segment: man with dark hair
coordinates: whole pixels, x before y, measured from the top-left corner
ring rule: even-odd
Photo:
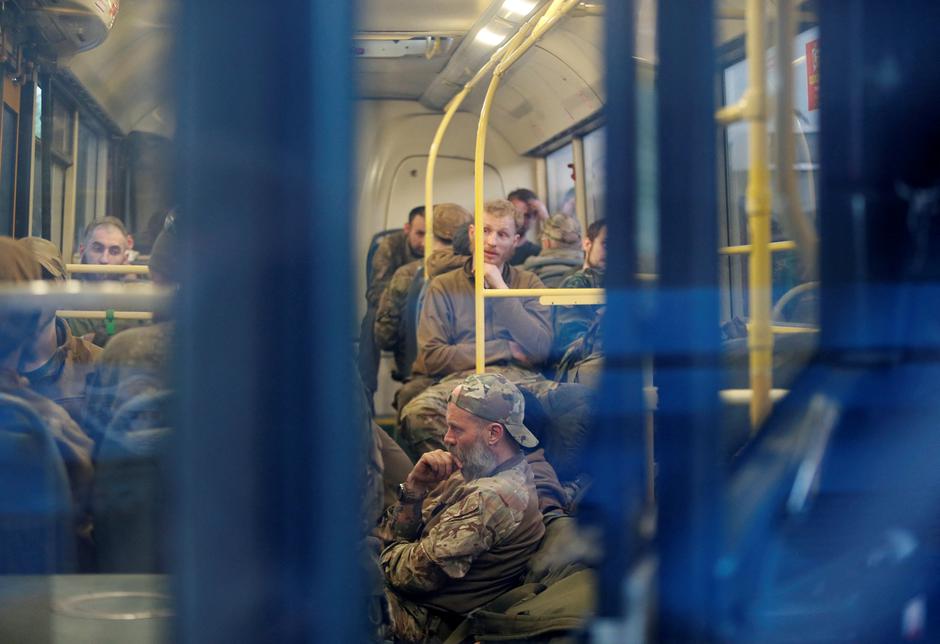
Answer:
[[[368,270],[369,278],[366,291],[367,309],[360,326],[358,366],[361,378],[366,389],[368,402],[372,406],[372,398],[377,386],[377,373],[381,352],[374,335],[374,327],[381,296],[397,269],[424,256],[425,237],[426,233],[424,206],[417,206],[409,212],[408,219],[401,231],[386,235],[379,243]]]
[[[603,310],[602,306],[579,305],[581,306],[555,306],[553,323],[554,341],[552,356],[554,361],[561,360],[574,344],[579,343],[579,355],[570,357],[566,362],[573,363],[587,358],[593,354],[600,356],[602,349],[598,322]],[[583,242],[585,257],[583,267],[563,280],[560,288],[602,288],[606,266],[606,252],[607,230],[606,220],[600,218],[588,227],[587,235]],[[592,333],[588,334],[589,329],[593,329]]]
[[[126,229],[123,222],[115,217],[109,216],[91,222],[86,226],[79,249],[82,264],[115,265],[127,264],[130,260],[129,253],[133,247],[133,238]],[[108,280],[121,280],[125,276],[110,274],[82,273],[79,278],[87,281]]]
[[[110,216],[92,221],[86,226],[79,249],[82,264],[111,265],[123,265],[129,263],[134,243],[131,236],[120,219]],[[66,321],[74,336],[88,338],[97,346],[104,347],[115,334],[126,329],[138,327],[146,322],[130,320],[118,320],[109,322],[101,319],[79,318],[68,318]],[[74,278],[83,281],[136,281],[136,275],[99,273],[77,273]]]
[[[83,424],[81,414],[85,400],[87,380],[102,349],[83,337],[74,335],[65,320],[56,316],[55,308],[43,310],[35,335],[24,347],[20,358],[19,373],[28,380],[34,390],[65,408],[76,422]],[[64,284],[66,280],[66,267],[57,247],[47,240],[37,237],[28,237],[18,240],[18,244],[30,251],[41,267],[43,279]]]
[[[471,375],[453,387],[447,402],[447,431],[443,439],[446,449],[425,453],[402,484],[398,503],[390,509],[380,530],[387,544],[379,559],[386,580],[392,636],[407,641],[442,641],[466,615],[517,585],[545,531],[532,471],[522,449],[538,446],[538,441],[523,423],[525,402],[519,390],[500,374]]]
[[[398,268],[389,282],[380,299],[375,322],[375,337],[380,348],[395,352],[396,366],[392,376],[401,381],[410,374],[411,364],[405,364],[406,344],[404,317],[408,293],[424,260],[416,260]],[[467,226],[472,218],[469,212],[458,204],[444,203],[435,205],[433,215],[433,252],[428,258],[428,269],[430,278],[458,268],[465,262],[466,257],[453,253],[452,242],[458,228]]]
[[[522,216],[522,220],[519,232],[520,237],[515,252],[510,261],[511,265],[522,265],[527,258],[540,254],[541,246],[532,240],[526,239],[527,235],[534,223],[547,221],[549,217],[546,207],[534,192],[526,188],[518,188],[508,194],[507,198]]]

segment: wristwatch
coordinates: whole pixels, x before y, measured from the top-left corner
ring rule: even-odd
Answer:
[[[407,491],[404,483],[400,483],[399,486],[398,502],[405,504],[414,504],[419,503],[423,500],[424,496],[415,496],[409,495]]]

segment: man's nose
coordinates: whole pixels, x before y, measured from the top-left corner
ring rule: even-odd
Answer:
[[[447,445],[453,445],[457,444],[450,432],[450,431],[446,432],[443,438],[443,442]]]

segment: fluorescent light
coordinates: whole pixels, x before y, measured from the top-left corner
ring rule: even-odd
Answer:
[[[494,47],[499,45],[506,39],[506,35],[497,33],[487,27],[483,27],[476,35],[476,39],[485,45]]]
[[[533,11],[537,4],[534,0],[506,0],[501,9],[520,16],[526,16]]]

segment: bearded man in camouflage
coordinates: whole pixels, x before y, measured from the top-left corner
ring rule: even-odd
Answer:
[[[392,636],[405,641],[442,641],[466,615],[521,583],[528,561],[545,534],[532,472],[521,449],[535,447],[539,442],[523,424],[524,402],[521,392],[501,374],[470,375],[453,389],[447,404],[447,431],[443,439],[447,449],[424,453],[401,487],[399,502],[388,511],[380,530],[387,544],[380,558],[386,581]]]

